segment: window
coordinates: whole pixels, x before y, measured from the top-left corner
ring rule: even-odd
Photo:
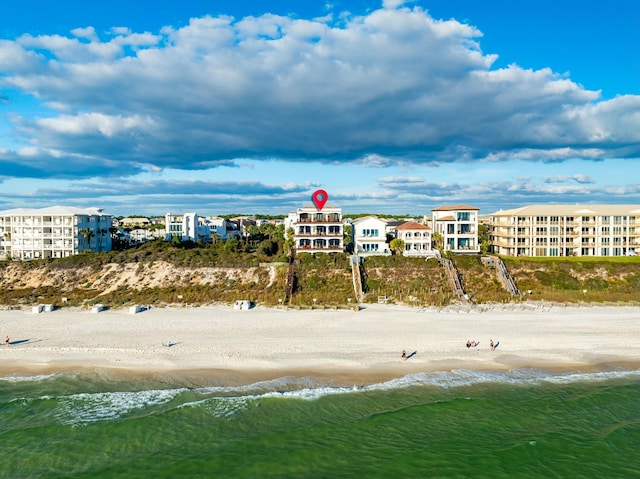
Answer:
[[[457,220],[460,221],[469,221],[470,219],[470,212],[458,212],[457,215]]]

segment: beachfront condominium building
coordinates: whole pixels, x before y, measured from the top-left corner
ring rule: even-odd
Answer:
[[[492,253],[508,256],[547,257],[568,256],[614,256],[635,255],[640,249],[640,205],[532,205],[519,208],[499,211],[490,215],[490,239]]]
[[[342,209],[330,206],[319,209],[314,206],[306,206],[289,214],[285,221],[285,232],[288,236],[291,229],[293,230],[293,236],[295,243],[294,249],[296,253],[304,252],[313,253],[330,253],[343,252],[344,248],[343,239],[343,230]]]
[[[405,256],[418,257],[434,257],[437,253],[432,247],[432,229],[427,225],[413,221],[409,221],[396,226],[396,238],[401,239],[404,243],[404,249],[402,254]]]
[[[110,251],[112,246],[110,229],[112,225],[112,216],[96,208],[85,209],[61,206],[55,206],[41,209],[22,208],[0,211],[0,258],[22,260],[66,257],[86,251]]]
[[[376,255],[387,256],[391,254],[391,250],[387,241],[387,232],[392,221],[395,225],[398,221],[379,218],[374,216],[365,216],[354,220],[351,225],[354,249],[354,253],[361,256],[372,256]]]
[[[432,216],[431,225],[433,234],[437,233],[441,237],[443,250],[455,253],[480,253],[480,248],[478,237],[478,216],[479,208],[461,204],[459,205],[443,206],[432,209]]]

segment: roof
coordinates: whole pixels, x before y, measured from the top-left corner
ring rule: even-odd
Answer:
[[[390,220],[386,218],[380,218],[376,216],[372,215],[368,215],[368,216],[361,217],[354,220],[353,219],[353,224],[358,224],[368,220],[376,220],[386,224],[389,224]]]
[[[111,216],[111,215],[103,212],[102,209],[96,208],[89,208],[85,209],[69,206],[50,206],[52,207],[40,208],[19,208],[8,210],[0,211],[0,216],[5,216],[46,215],[59,216],[63,215],[67,216],[72,215],[90,215]]]
[[[396,230],[428,230],[432,229],[428,226],[417,222],[412,221],[403,223],[396,227]]]
[[[304,213],[309,212],[316,213],[325,212],[325,210],[330,210],[330,212],[338,212],[342,213],[342,209],[330,205],[326,205],[321,209],[319,209],[315,206],[305,206],[296,210],[297,213]]]
[[[451,216],[445,216],[437,219],[436,221],[440,222],[441,221],[456,221],[455,217],[450,215]]]
[[[474,210],[479,211],[479,208],[467,205],[461,204],[457,204],[459,205],[447,205],[434,208],[430,211],[449,211],[470,210]]]
[[[640,215],[640,204],[633,205],[627,204],[603,204],[544,204],[540,205],[530,205],[518,208],[507,210],[501,210],[494,213],[490,216],[584,216],[633,216]]]

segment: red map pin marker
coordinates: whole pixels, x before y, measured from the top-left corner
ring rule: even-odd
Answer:
[[[312,199],[314,203],[318,210],[322,210],[328,199],[328,195],[326,191],[321,189],[316,191],[312,194]]]

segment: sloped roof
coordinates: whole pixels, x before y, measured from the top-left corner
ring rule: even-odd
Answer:
[[[461,204],[457,204],[459,205],[447,205],[434,208],[430,211],[448,211],[469,210],[474,210],[479,211],[479,208],[472,206]]]
[[[0,216],[48,215],[56,216],[57,215],[92,215],[111,216],[110,214],[104,213],[100,208],[88,208],[86,209],[69,206],[50,206],[52,207],[38,208],[18,208],[4,211],[0,211]]]
[[[428,230],[432,229],[428,226],[414,221],[409,221],[411,222],[406,222],[397,226],[395,230]]]
[[[627,204],[597,204],[545,204],[531,205],[513,209],[496,211],[492,216],[570,216],[574,215],[579,216],[585,215],[586,216],[633,216],[640,215],[640,204],[633,205]]]

